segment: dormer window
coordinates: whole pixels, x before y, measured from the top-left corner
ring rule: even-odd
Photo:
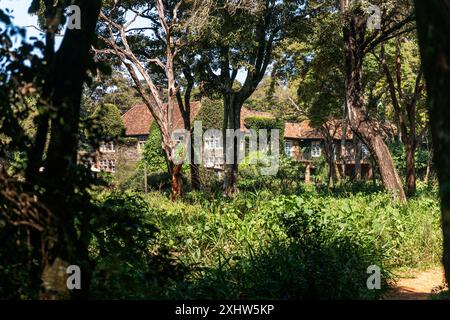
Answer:
[[[100,152],[107,153],[111,153],[116,151],[114,142],[109,142],[105,143],[103,141],[100,145]]]

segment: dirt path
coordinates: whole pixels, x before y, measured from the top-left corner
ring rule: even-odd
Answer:
[[[387,294],[385,300],[425,300],[430,299],[433,289],[443,285],[444,280],[444,276],[442,268],[435,268],[427,271],[415,273],[413,278],[401,278],[394,286],[393,290]]]

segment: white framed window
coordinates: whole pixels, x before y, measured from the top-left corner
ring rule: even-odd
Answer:
[[[116,170],[116,161],[114,160],[108,160],[108,171],[114,173]]]
[[[175,141],[175,145],[177,146],[182,143],[184,142],[184,137],[185,139],[184,135],[180,135],[176,137]]]
[[[146,142],[147,142],[147,138],[145,136],[141,136],[139,137],[138,138],[138,142],[137,147],[139,152],[142,152],[144,149]]]
[[[110,142],[104,143],[103,141],[100,145],[100,152],[107,153],[111,153],[115,152],[115,146],[114,142]]]
[[[221,138],[216,136],[209,136],[205,138],[205,148],[209,150],[212,150],[221,148]]]
[[[293,157],[293,142],[291,141],[285,141],[285,152],[286,156],[291,157]]]
[[[320,141],[312,141],[311,144],[311,157],[317,158],[321,156],[322,152],[321,145]]]
[[[108,169],[108,164],[107,160],[100,160],[99,162],[100,166],[100,170],[105,171],[109,170]]]

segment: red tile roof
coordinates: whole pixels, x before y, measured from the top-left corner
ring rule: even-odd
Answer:
[[[322,139],[324,138],[323,134],[319,128],[312,127],[309,120],[305,120],[298,123],[286,123],[285,128],[284,137],[292,139]],[[341,139],[342,135],[341,120],[330,120],[327,124],[331,136],[335,139]],[[346,139],[354,139],[349,125],[347,129]]]
[[[154,119],[146,105],[136,105],[126,112],[122,117],[125,125],[126,131],[126,136],[148,135],[149,133],[150,127]],[[179,108],[174,108],[173,119],[174,129],[184,129],[184,124],[183,119]],[[201,102],[192,102],[190,111],[191,113],[191,119],[194,119],[198,113],[201,107]]]
[[[146,105],[137,105],[133,107],[122,116],[124,121],[127,136],[148,135],[150,127],[153,121],[153,118]],[[319,128],[313,128],[308,120],[297,123],[286,123],[285,128],[284,137],[289,139],[323,139],[323,135]],[[245,120],[250,117],[262,117],[275,118],[271,113],[252,110],[243,107],[241,111],[241,129],[246,130],[245,125]],[[339,120],[332,120],[328,122],[330,133],[335,139],[341,139],[342,132],[340,127],[341,121]],[[175,107],[173,117],[174,125],[174,129],[183,129],[184,125],[180,110]],[[201,108],[201,102],[191,102],[191,119],[195,118]],[[352,134],[349,126],[347,134],[347,139],[352,139]]]

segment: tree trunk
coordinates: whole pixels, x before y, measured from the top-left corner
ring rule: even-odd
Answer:
[[[416,184],[415,155],[417,147],[416,142],[414,141],[410,141],[405,145],[406,159],[406,180],[407,192],[408,196],[412,196],[415,194],[416,190]]]
[[[441,189],[443,241],[444,248],[443,259],[447,283],[450,283],[450,188],[450,107],[450,59],[449,55],[450,49],[450,36],[448,32],[450,28],[450,5],[448,1],[442,0],[415,0],[417,23],[422,60],[427,86],[430,110],[430,115],[434,152],[434,161],[437,171]]]
[[[361,181],[362,176],[361,171],[361,154],[362,150],[361,142],[357,137],[355,134],[354,138],[354,142],[355,162],[355,177],[356,181]]]
[[[223,150],[225,163],[224,184],[224,196],[231,197],[235,195],[237,191],[236,182],[237,184],[238,170],[239,165],[238,162],[239,143],[237,138],[233,139],[232,145],[227,145],[227,129],[240,130],[240,115],[242,104],[237,99],[235,94],[225,95],[224,102],[224,116],[223,139]],[[232,148],[232,159],[227,159],[227,150]]]
[[[169,170],[171,177],[171,198],[172,202],[177,200],[183,196],[183,189],[182,172],[181,174],[182,168],[182,164],[180,164],[176,165],[172,163],[168,166],[170,166],[170,170]]]
[[[101,5],[101,0],[79,0],[74,3],[80,6],[82,14],[81,19],[81,30],[67,30],[59,50],[55,56],[55,80],[53,84],[51,104],[56,113],[51,123],[51,137],[46,164],[45,177],[45,201],[56,219],[56,228],[58,232],[56,245],[48,250],[50,258],[43,267],[43,276],[54,279],[61,278],[58,274],[60,268],[54,266],[56,262],[59,266],[72,265],[78,265],[82,271],[82,289],[71,292],[73,298],[86,298],[89,290],[90,271],[88,267],[88,249],[85,241],[79,241],[75,221],[78,207],[82,206],[76,191],[74,176],[76,174],[80,109],[82,91],[89,63],[89,52],[93,42],[93,37]],[[49,287],[47,293],[53,291],[52,295],[56,298],[67,296],[67,290],[53,287]]]
[[[343,30],[344,38],[345,71],[346,77],[346,98],[350,125],[353,131],[371,149],[378,164],[383,183],[386,189],[394,194],[402,201],[406,200],[401,179],[395,167],[392,157],[386,144],[383,140],[381,132],[377,128],[377,124],[367,117],[365,110],[364,94],[362,85],[363,63],[363,46],[367,20],[366,19],[363,12],[354,12],[347,20]]]
[[[431,166],[433,154],[433,150],[432,147],[428,147],[427,160],[425,177],[424,178],[424,182],[428,185],[430,181],[431,171]]]

